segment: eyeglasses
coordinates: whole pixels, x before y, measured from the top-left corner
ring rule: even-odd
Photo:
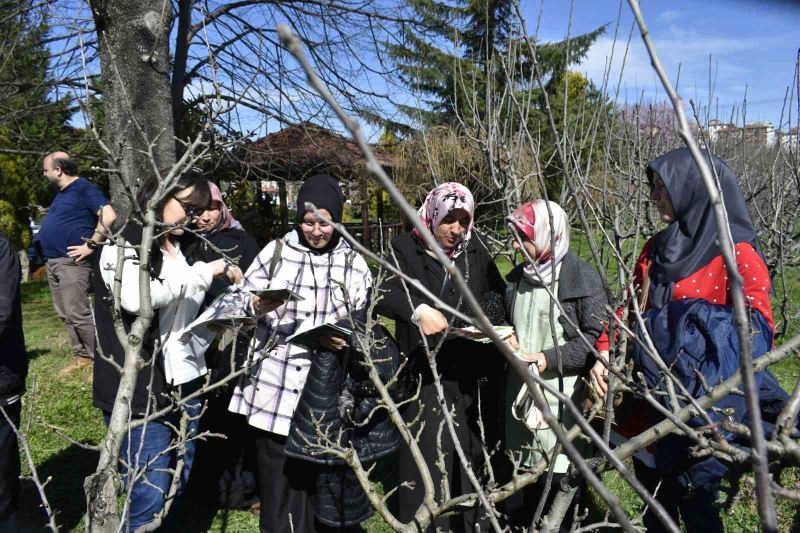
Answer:
[[[192,220],[198,217],[206,209],[197,207],[193,205],[187,203],[176,197],[172,198],[179,203],[185,212],[188,218]]]

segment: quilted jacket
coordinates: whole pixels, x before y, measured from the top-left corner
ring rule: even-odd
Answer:
[[[305,386],[294,414],[284,450],[287,456],[319,464],[316,498],[316,513],[318,521],[333,527],[346,527],[363,521],[374,513],[367,498],[349,467],[341,459],[322,449],[326,439],[339,443],[342,447],[355,449],[361,464],[368,463],[395,451],[401,443],[400,435],[384,409],[373,411],[380,402],[379,393],[370,380],[369,373],[363,354],[352,348],[339,353],[318,352],[312,361]],[[378,374],[384,383],[388,382],[400,367],[400,353],[394,340],[385,328],[377,324],[371,329],[376,348],[371,355]],[[398,384],[389,388],[389,392],[395,400],[403,398],[405,393]]]
[[[644,314],[644,322],[658,352],[666,364],[694,398],[699,398],[707,393],[703,380],[711,387],[731,377],[739,368],[739,348],[732,306],[712,304],[702,299],[687,299],[671,302],[660,309],[651,309]],[[652,449],[657,469],[665,475],[675,475],[688,491],[698,487],[710,488],[718,483],[727,472],[727,466],[714,457],[697,460],[690,456],[691,441],[683,435],[670,434],[657,442]],[[769,371],[763,371],[756,374],[764,431],[767,435],[772,431],[774,422],[788,400],[788,395]],[[667,409],[671,409],[663,375],[654,361],[638,343],[634,343],[633,358],[636,372],[641,372],[648,386],[661,393],[654,395]],[[742,424],[749,424],[749,411],[744,397],[740,395],[728,395],[706,411],[712,422],[719,423],[726,419]],[[751,309],[752,356],[754,360],[771,350],[773,334],[766,319],[757,311]],[[735,445],[745,446],[733,434],[720,429],[724,437]],[[698,428],[707,423],[698,416],[688,420],[689,427]],[[642,332],[637,328],[636,333],[642,339]],[[681,400],[681,407],[688,402]]]

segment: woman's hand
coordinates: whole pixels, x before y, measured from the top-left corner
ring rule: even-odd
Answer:
[[[540,373],[544,372],[547,368],[547,362],[544,354],[540,352],[541,353],[527,354],[520,354],[519,357],[525,361],[536,365],[537,369]]]
[[[517,337],[515,333],[512,333],[510,336],[505,339],[505,341],[509,346],[512,350],[519,350],[520,346]]]
[[[431,307],[427,306],[421,309],[418,316],[418,322],[422,330],[423,334],[427,336],[441,333],[445,331],[448,325],[448,322],[445,316],[439,311]]]
[[[224,277],[232,284],[236,284],[242,280],[243,276],[241,269],[236,265],[228,263],[223,259],[219,259],[208,263],[212,270],[212,274],[214,278]]]
[[[284,304],[284,302],[280,300],[271,300],[263,299],[258,296],[254,295],[252,301],[253,308],[256,314],[261,315],[266,314],[273,311],[278,308]]]
[[[336,352],[349,346],[346,340],[339,337],[331,336],[321,336],[318,340],[326,349],[332,352]]]
[[[590,384],[600,397],[604,397],[608,390],[608,380],[607,382],[608,369],[606,365],[608,364],[608,351],[601,351],[599,354],[602,360],[598,359],[592,367],[590,371]]]

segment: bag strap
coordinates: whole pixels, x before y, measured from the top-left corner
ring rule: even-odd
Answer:
[[[639,306],[640,312],[644,312],[648,302],[649,296],[649,290],[651,283],[650,272],[652,265],[652,261],[648,261],[648,263],[643,276]]]
[[[275,241],[275,245],[270,263],[269,272],[269,279],[272,280],[277,266],[281,259],[282,250],[284,242],[280,239],[279,239]]]

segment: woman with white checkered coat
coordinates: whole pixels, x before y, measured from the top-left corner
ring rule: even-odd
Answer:
[[[333,323],[366,306],[372,278],[366,262],[330,225],[316,218],[313,212],[301,209],[308,203],[314,204],[322,215],[336,222],[341,221],[345,199],[335,179],[324,174],[308,178],[299,190],[297,227],[280,241],[273,241],[262,250],[245,275],[245,289],[287,288],[301,295],[303,300],[273,303],[253,296],[250,309],[259,319],[248,359],[255,369],[239,381],[230,405],[230,411],[244,415],[255,429],[261,504],[260,527],[262,532],[313,532],[325,528],[314,519],[314,464],[285,457],[283,450],[293,415],[305,383],[314,353],[303,347],[285,343],[288,336],[327,323]],[[330,350],[337,351],[347,346],[344,338],[328,337],[319,341]]]

